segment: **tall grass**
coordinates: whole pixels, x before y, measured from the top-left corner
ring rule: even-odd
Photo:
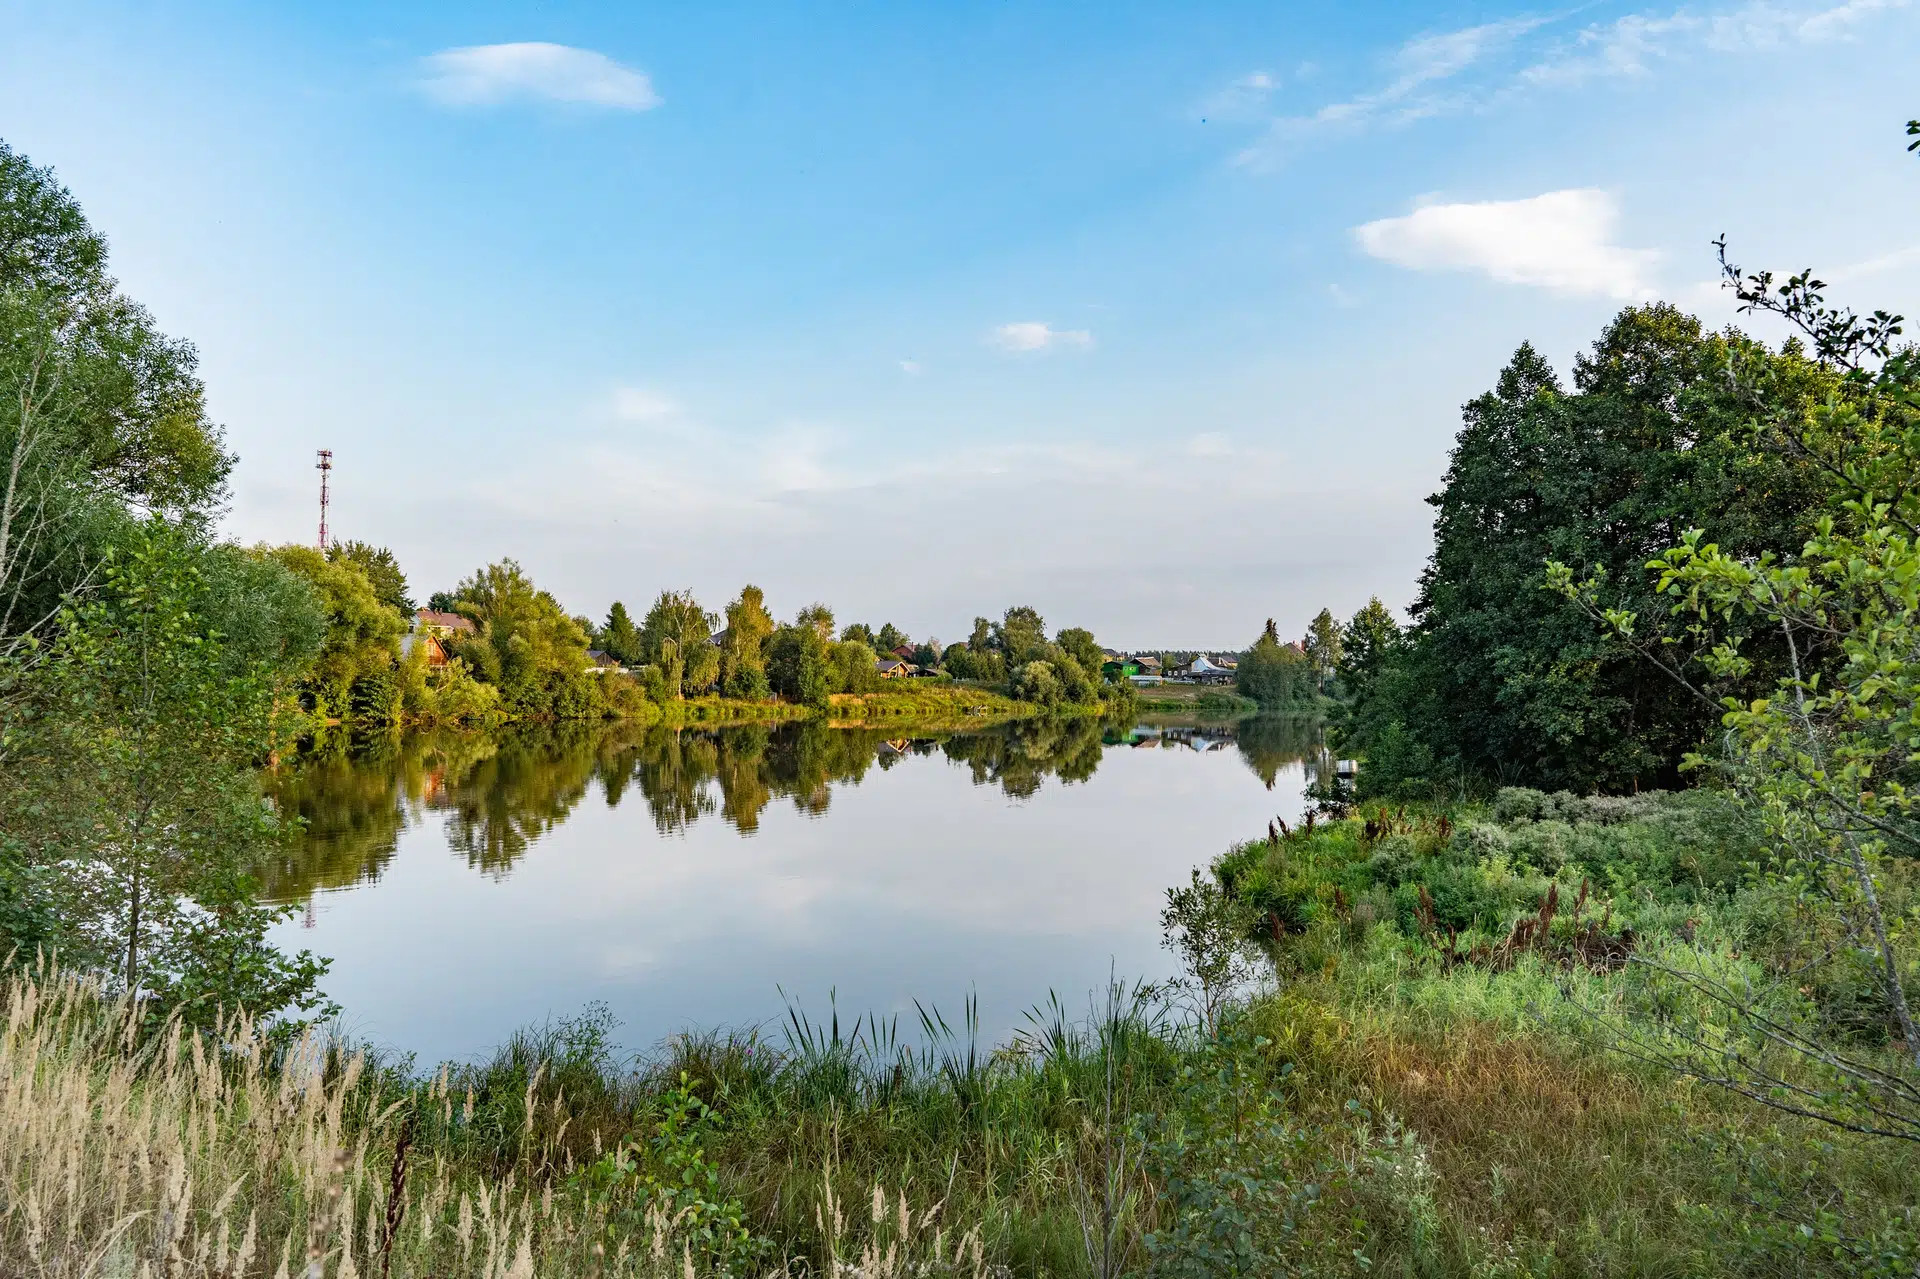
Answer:
[[[512,1101],[477,1091],[472,1073],[443,1068],[428,1080],[411,1080],[312,1034],[282,1042],[241,1014],[200,1035],[172,1021],[156,1031],[143,1025],[144,1010],[85,979],[45,969],[6,978],[0,1048],[0,1274],[59,1277],[265,1276],[331,1279],[439,1275],[518,1279],[546,1276],[686,1276],[706,1272],[680,1221],[655,1205],[621,1220],[618,1204],[576,1192],[583,1162],[569,1134],[574,1104],[547,1077],[554,1058],[530,1061],[525,1039],[484,1075],[495,1086],[530,1064],[523,1093]],[[956,1230],[875,1185],[848,1201],[833,1175],[806,1194],[821,1225],[828,1272],[866,1279],[913,1274],[986,1275],[979,1233]],[[583,1059],[562,1054],[557,1072],[584,1081]],[[872,1203],[871,1216],[848,1217],[847,1202]],[[595,1101],[604,1109],[616,1102],[604,1080]],[[786,1269],[777,1255],[763,1269]]]

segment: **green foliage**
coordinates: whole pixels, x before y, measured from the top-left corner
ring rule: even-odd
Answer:
[[[1260,709],[1268,711],[1305,709],[1317,704],[1319,697],[1319,679],[1309,658],[1294,648],[1280,643],[1270,620],[1265,631],[1241,659],[1235,673],[1235,687],[1243,695],[1255,701]]]
[[[1341,665],[1344,655],[1342,628],[1329,609],[1323,608],[1312,620],[1301,646],[1313,666],[1317,676],[1323,682],[1330,680]]]
[[[1026,662],[1013,670],[1010,682],[1010,693],[1015,699],[1048,707],[1057,706],[1068,700],[1065,688],[1053,665],[1046,661],[1037,659]]]
[[[302,683],[316,713],[345,717],[353,712],[353,690],[369,678],[387,675],[397,660],[398,642],[407,625],[400,615],[380,601],[368,579],[350,559],[331,560],[311,547],[291,545],[257,551],[260,556],[305,580],[325,613],[325,638]]]
[[[208,418],[192,346],[160,334],[148,312],[118,292],[105,270],[105,244],[54,175],[0,143],[0,474],[8,477],[0,489],[0,657],[25,655],[27,642],[50,639],[66,594],[90,581],[111,546],[131,534],[127,526],[151,512],[199,525],[218,509],[232,463],[218,427]]]
[[[832,640],[834,636],[834,616],[832,610],[823,603],[815,603],[801,609],[796,616],[794,625],[814,630],[823,642]]]
[[[861,694],[876,691],[883,685],[876,668],[876,653],[867,644],[856,640],[843,640],[830,646],[827,653],[828,673],[831,692]]]
[[[993,627],[992,646],[1003,655],[1011,668],[1033,659],[1036,652],[1046,644],[1046,630],[1044,620],[1036,610],[1027,606],[1013,606],[1005,611],[1002,621]]]
[[[877,642],[873,631],[867,624],[855,622],[842,628],[839,638],[842,643],[858,643],[864,645],[871,650],[876,647]]]
[[[721,652],[721,690],[728,697],[746,700],[764,700],[771,691],[767,670],[766,644],[774,632],[774,622],[764,606],[764,595],[757,586],[745,586],[739,598],[726,609],[727,626]]]
[[[1774,980],[1818,997],[1829,1015],[1824,1024],[1783,1023],[1772,984],[1758,989],[1695,955],[1661,965],[1682,991],[1710,1005],[1700,1016],[1732,1019],[1725,1035],[1703,1035],[1655,1049],[1683,1068],[1762,1100],[1832,1122],[1920,1142],[1920,1031],[1909,995],[1920,972],[1908,935],[1912,917],[1898,903],[1903,868],[1920,852],[1915,791],[1920,685],[1911,660],[1920,635],[1920,352],[1893,346],[1902,318],[1879,311],[1865,319],[1826,306],[1822,283],[1804,272],[1777,286],[1769,274],[1744,277],[1724,260],[1722,266],[1746,309],[1775,313],[1801,330],[1830,379],[1830,394],[1810,406],[1781,387],[1795,372],[1750,352],[1734,364],[1732,383],[1771,438],[1833,479],[1839,491],[1794,554],[1742,548],[1738,520],[1715,520],[1732,535],[1723,547],[1694,527],[1646,567],[1657,572],[1653,601],[1691,622],[1690,639],[1712,647],[1697,660],[1706,677],[1745,694],[1721,699],[1722,754],[1690,754],[1691,767],[1713,765],[1763,815],[1775,848],[1759,868],[1800,910],[1793,933],[1808,959]],[[1668,637],[1647,627],[1634,598],[1602,604],[1600,571],[1578,585],[1566,564],[1548,567],[1550,582],[1671,676],[1687,682],[1692,669],[1667,655]],[[1864,1059],[1848,1050],[1859,1040],[1895,1038],[1906,1050],[1887,1061]],[[1798,1058],[1810,1081],[1771,1063],[1770,1054],[1783,1051]],[[1748,630],[1784,648],[1784,664],[1744,635]],[[1689,683],[1696,705],[1714,706],[1704,689]]]
[[[1055,645],[1073,659],[1082,671],[1096,678],[1102,670],[1106,657],[1091,631],[1084,628],[1062,628],[1055,638]]]
[[[368,582],[378,600],[384,605],[410,620],[416,608],[408,591],[407,580],[394,555],[388,548],[374,546],[366,542],[350,540],[334,543],[327,548],[327,558],[331,561],[347,563],[358,569]]]
[[[611,1239],[640,1234],[655,1222],[672,1222],[677,1234],[700,1261],[726,1272],[751,1266],[771,1250],[771,1242],[752,1233],[740,1200],[723,1191],[720,1172],[706,1148],[722,1129],[721,1117],[691,1089],[688,1075],[682,1071],[677,1084],[658,1100],[658,1116],[646,1138],[630,1137],[570,1178],[568,1188],[603,1206]]]
[[[912,644],[910,637],[891,622],[886,622],[875,635],[874,645],[878,651],[891,653],[898,648]]]
[[[624,604],[616,600],[610,608],[606,620],[597,637],[598,645],[623,665],[631,667],[640,665],[643,660],[639,629],[635,626]]]
[[[1259,1051],[1267,1041],[1254,1039],[1237,1019],[1231,1019],[1198,1060],[1182,1066],[1173,1107],[1135,1121],[1148,1172],[1161,1189],[1157,1211],[1164,1224],[1145,1234],[1146,1274],[1154,1279],[1237,1279],[1241,1276],[1295,1274],[1300,1263],[1327,1252],[1329,1240],[1309,1236],[1303,1228],[1338,1170],[1321,1136],[1287,1117],[1284,1097],[1273,1086]]]
[[[1217,1032],[1222,1011],[1234,994],[1252,980],[1256,971],[1247,945],[1257,910],[1244,897],[1226,890],[1196,869],[1188,885],[1167,889],[1161,921],[1165,946],[1179,957],[1185,976],[1181,983],[1192,998],[1210,1035]]]
[[[1571,387],[1564,386],[1534,348],[1523,344],[1491,390],[1468,404],[1436,508],[1434,549],[1411,612],[1418,624],[1387,675],[1347,689],[1357,702],[1349,740],[1370,757],[1375,736],[1395,721],[1425,749],[1441,774],[1587,792],[1673,784],[1683,756],[1714,729],[1714,707],[1675,693],[1670,675],[1600,633],[1562,598],[1543,589],[1545,560],[1595,567],[1623,594],[1617,604],[1644,617],[1666,616],[1666,603],[1641,566],[1677,530],[1712,523],[1731,558],[1796,550],[1832,480],[1804,455],[1773,447],[1754,430],[1755,405],[1726,370],[1760,370],[1767,413],[1801,414],[1835,390],[1836,376],[1793,345],[1775,353],[1737,333],[1715,334],[1668,305],[1625,308],[1576,362]],[[1701,659],[1720,639],[1754,630],[1760,666],[1748,683],[1765,687],[1784,654],[1744,617],[1716,614],[1709,627],[1677,625],[1653,638],[1676,671],[1705,678]]]
[[[833,673],[829,663],[827,642],[818,627],[804,622],[777,629],[767,646],[769,684],[774,692],[794,702],[819,709],[825,708],[833,688]]]
[[[278,671],[260,661],[236,671],[219,636],[193,610],[205,591],[194,546],[174,528],[154,519],[107,561],[99,590],[63,613],[57,640],[27,680],[23,721],[10,726],[13,755],[1,781],[10,842],[31,861],[35,885],[50,906],[51,946],[69,967],[114,973],[122,989],[139,992],[201,1024],[211,1021],[217,1008],[244,1004],[262,1016],[316,1007],[315,983],[326,967],[306,954],[288,961],[265,942],[268,927],[287,912],[255,904],[250,870],[256,859],[288,833],[271,808],[262,804],[253,770],[273,742]]]
[[[456,609],[476,622],[477,635],[454,641],[451,654],[465,660],[476,678],[498,687],[501,709],[514,716],[573,718],[598,716],[604,706],[603,697],[586,671],[587,636],[550,593],[537,588],[511,558],[483,568],[461,583],[456,593]]]
[[[641,659],[658,672],[659,686],[669,700],[704,692],[715,683],[720,673],[720,652],[711,642],[717,619],[700,607],[690,592],[663,591],[647,614],[640,629]]]

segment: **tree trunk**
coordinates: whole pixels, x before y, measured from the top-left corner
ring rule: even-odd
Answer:
[[[133,872],[130,902],[125,981],[129,998],[137,994],[137,983],[141,896],[141,877],[137,864]]]

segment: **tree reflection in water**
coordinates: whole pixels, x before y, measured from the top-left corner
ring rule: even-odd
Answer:
[[[756,833],[763,810],[779,799],[814,817],[828,812],[834,786],[859,784],[873,768],[888,771],[915,756],[939,755],[968,770],[975,785],[993,785],[1013,799],[1035,795],[1050,776],[1069,785],[1092,777],[1108,745],[1203,750],[1236,748],[1270,790],[1282,767],[1303,759],[1314,773],[1322,755],[1318,723],[1291,716],[1203,726],[1145,728],[1077,718],[1024,721],[968,733],[917,733],[905,728],[838,727],[816,722],[678,730],[621,723],[518,725],[492,733],[430,731],[351,739],[339,736],[265,776],[272,801],[305,823],[305,836],[260,870],[271,901],[290,901],[379,879],[393,856],[402,831],[441,812],[450,848],[481,873],[503,878],[540,838],[563,823],[596,787],[610,809],[630,802],[636,789],[659,832],[671,835],[714,813],[744,836]]]

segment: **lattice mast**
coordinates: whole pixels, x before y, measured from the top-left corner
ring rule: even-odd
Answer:
[[[319,514],[318,547],[320,551],[325,552],[329,545],[328,511],[330,498],[329,481],[333,455],[331,450],[323,449],[317,451],[318,460],[316,466],[320,473]]]

